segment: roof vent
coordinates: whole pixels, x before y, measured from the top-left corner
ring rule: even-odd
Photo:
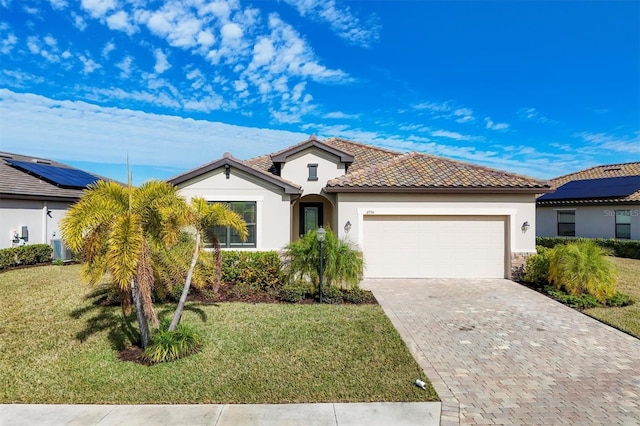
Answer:
[[[12,155],[4,153],[0,153],[0,158],[5,158],[12,159],[13,157]]]
[[[51,165],[51,161],[39,159],[33,159],[32,161],[35,163],[40,164]]]
[[[610,172],[619,171],[622,169],[618,167],[615,168],[610,168],[604,169],[604,172]]]

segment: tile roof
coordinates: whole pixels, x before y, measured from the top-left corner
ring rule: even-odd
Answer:
[[[640,176],[640,162],[624,163],[596,166],[558,177],[550,180],[550,184],[554,189],[572,181],[633,176]],[[599,204],[622,203],[640,203],[640,190],[625,197],[613,198],[609,198],[570,200],[560,200],[538,201],[538,205],[578,204]]]
[[[322,140],[323,144],[352,155],[355,159],[349,167],[347,174],[329,181],[326,188],[328,192],[356,191],[360,192],[388,190],[426,191],[479,190],[510,190],[540,192],[545,192],[549,187],[547,182],[512,173],[420,153],[404,153],[337,138]],[[245,161],[252,166],[269,173],[276,173],[276,169],[271,159],[271,155],[265,155]],[[305,141],[279,152],[284,152],[308,141]]]
[[[426,191],[443,190],[447,191],[456,190],[490,191],[495,190],[528,190],[535,192],[549,188],[546,182],[527,177],[490,168],[415,152],[395,156],[389,160],[367,167],[349,173],[343,176],[330,180],[327,185],[327,192],[340,192],[348,190],[393,190]]]
[[[76,168],[51,160],[17,154],[4,152],[0,152],[0,198],[36,199],[73,201],[78,199],[82,196],[83,190],[79,189],[62,188],[13,167],[8,164],[4,159],[12,159],[18,161],[31,162],[35,160],[45,161],[52,166],[77,170]]]

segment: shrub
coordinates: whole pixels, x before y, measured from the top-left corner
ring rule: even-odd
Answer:
[[[340,240],[331,230],[327,228],[323,249],[323,261],[324,265],[323,280],[326,289],[333,287],[353,288],[358,286],[363,277],[364,263],[362,253],[346,240]],[[289,282],[293,282],[303,280],[308,282],[316,289],[319,283],[320,247],[315,231],[310,231],[302,238],[289,244],[285,249],[286,264],[284,270],[284,274]]]
[[[635,302],[631,296],[618,292],[617,292],[606,302],[607,306],[616,307],[622,307],[631,305]]]
[[[301,281],[298,281],[290,283],[286,283],[280,288],[278,298],[283,301],[293,303],[299,302],[304,299],[309,292],[310,291],[308,283]]]
[[[0,269],[5,269],[15,267],[21,265],[31,265],[43,263],[50,263],[53,251],[50,245],[44,244],[33,244],[29,245],[8,248],[0,250]]]
[[[349,303],[358,304],[372,303],[375,300],[373,295],[370,291],[364,290],[360,288],[353,288],[344,290],[342,296],[344,301]]]
[[[525,282],[526,282],[544,285],[549,283],[548,278],[551,249],[542,246],[536,246],[537,254],[528,257],[526,261],[524,277],[523,278]]]
[[[585,293],[593,295],[599,301],[604,303],[615,294],[617,282],[617,268],[606,258],[604,250],[591,240],[583,242],[560,245],[551,250],[549,269],[549,282],[553,284],[555,288],[566,290],[568,294],[577,295]]]
[[[607,239],[597,238],[554,237],[536,237],[536,244],[542,246],[549,248],[553,248],[558,245],[564,245],[570,243],[574,243],[588,241],[593,241],[601,247],[610,251],[614,256],[619,257],[636,259],[640,259],[640,241],[634,240]]]
[[[168,362],[176,360],[198,352],[202,346],[202,341],[199,335],[190,327],[182,323],[179,324],[173,332],[168,330],[170,323],[167,319],[161,321],[160,328],[153,333],[151,343],[145,350],[143,354],[143,358],[148,361],[154,363]]]
[[[239,284],[244,284],[252,288],[269,292],[276,288],[280,285],[281,268],[280,259],[277,252],[273,251],[254,252],[240,251],[222,251],[222,281],[225,282]]]
[[[323,286],[322,290],[323,294],[323,302],[329,304],[338,304],[342,303],[343,299],[343,293],[339,287],[333,286]],[[317,293],[319,297],[319,290]]]
[[[574,308],[579,309],[586,309],[595,307],[600,306],[600,302],[592,295],[588,294],[573,295],[557,289],[550,286],[545,287],[545,292],[555,299],[562,303]]]

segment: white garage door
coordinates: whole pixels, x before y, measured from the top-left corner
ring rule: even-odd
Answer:
[[[505,217],[497,216],[372,216],[364,216],[363,240],[362,246],[366,263],[365,277],[374,278],[503,278],[505,274]]]

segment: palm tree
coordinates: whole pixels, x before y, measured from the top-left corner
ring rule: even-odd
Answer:
[[[137,188],[112,182],[100,181],[90,186],[78,203],[71,207],[61,222],[62,236],[70,249],[83,255],[84,261],[81,277],[92,285],[108,274],[119,289],[124,313],[130,312],[132,300],[135,307],[137,321],[139,326],[141,348],[146,348],[151,338],[149,321],[157,328],[158,320],[153,308],[151,293],[154,283],[154,277],[151,260],[151,253],[176,242],[182,229],[189,219],[189,210],[184,199],[178,195],[177,188],[166,182],[151,180]]]
[[[195,197],[191,200],[190,209],[190,222],[195,229],[195,247],[191,262],[181,296],[173,318],[168,330],[173,332],[179,323],[184,307],[200,252],[203,233],[214,246],[214,255],[216,259],[216,281],[215,283],[216,289],[219,284],[221,273],[221,256],[219,243],[214,233],[210,232],[214,226],[220,226],[231,227],[244,241],[248,234],[247,225],[240,215],[232,211],[226,206],[220,203],[210,204],[203,198],[199,197]]]

